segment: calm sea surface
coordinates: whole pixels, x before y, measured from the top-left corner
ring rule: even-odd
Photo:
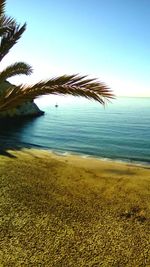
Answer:
[[[8,148],[31,147],[51,150],[60,153],[64,153],[79,154],[83,156],[90,156],[99,157],[107,159],[130,161],[142,163],[150,163],[150,98],[118,98],[104,108],[99,103],[91,102],[78,98],[72,98],[71,101],[61,102],[58,101],[58,108],[55,107],[55,102],[44,106],[44,102],[38,102],[41,108],[45,111],[45,115],[41,117],[23,122],[14,124],[14,123],[1,124],[0,129],[0,138],[1,150]]]

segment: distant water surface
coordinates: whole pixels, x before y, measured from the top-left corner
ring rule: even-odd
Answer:
[[[44,116],[21,123],[2,125],[0,127],[0,137],[1,147],[32,147],[36,148],[47,149],[61,153],[82,154],[80,155],[99,157],[108,159],[128,161],[143,163],[150,163],[150,98],[119,98],[113,101],[104,108],[100,104],[82,99],[78,98],[71,98],[71,100],[66,102],[60,101],[57,108],[55,106],[55,102],[48,105],[50,106],[44,105],[44,101],[38,101],[38,103],[45,112]]]

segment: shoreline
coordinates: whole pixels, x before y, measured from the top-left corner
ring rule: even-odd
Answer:
[[[98,168],[106,169],[104,168],[110,167],[113,169],[121,169],[125,172],[132,168],[136,170],[144,169],[148,171],[150,170],[150,165],[148,164],[142,164],[124,161],[114,160],[103,158],[89,156],[85,156],[80,154],[73,154],[66,152],[63,153],[52,150],[42,149],[26,148],[22,148],[24,149],[16,150],[8,150],[8,152],[18,156],[20,155],[24,155],[29,152],[32,156],[41,157],[48,160],[49,161],[50,159],[55,160],[59,162],[64,162],[62,163],[68,164],[68,163],[80,168],[80,167],[84,167],[90,169],[95,170]]]
[[[111,163],[117,163],[126,165],[127,164],[135,166],[144,167],[150,168],[150,162],[140,161],[136,161],[128,159],[115,159],[103,157],[80,153],[78,153],[71,151],[63,151],[52,149],[44,148],[30,148],[28,149],[39,151],[44,151],[51,155],[55,155],[59,157],[72,157],[83,159],[87,159],[99,161]]]

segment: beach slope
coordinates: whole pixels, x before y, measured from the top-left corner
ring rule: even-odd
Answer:
[[[0,203],[1,207],[0,232],[0,266],[32,266],[57,267],[61,266],[65,267],[72,266],[80,267],[85,266],[109,266],[113,267],[122,266],[150,266],[150,167],[133,165],[125,163],[110,162],[89,158],[85,159],[77,156],[61,156],[44,151],[30,150],[9,151],[7,156],[0,155],[0,184],[1,188]]]

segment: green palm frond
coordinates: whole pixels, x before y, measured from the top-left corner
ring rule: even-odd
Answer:
[[[31,66],[23,62],[18,62],[16,63],[15,63],[9,66],[1,72],[0,73],[0,84],[4,81],[8,79],[9,78],[13,77],[13,76],[22,74],[29,75],[32,73],[32,69]]]
[[[11,28],[10,28],[8,32],[5,32],[4,36],[3,34],[1,38],[0,49],[0,62],[3,58],[9,51],[17,42],[21,37],[26,28],[26,23],[22,26],[18,25],[15,23],[13,23]]]
[[[34,85],[30,86],[25,86],[21,85],[15,87],[13,86],[9,88],[1,95],[0,100],[0,111],[5,111],[11,108],[17,107],[25,102],[32,100],[40,96],[45,95],[51,94],[58,95],[66,95],[81,96],[93,100],[100,102],[101,104],[105,104],[105,101],[114,98],[114,96],[111,91],[107,86],[100,82],[94,79],[85,79],[85,76],[71,75],[65,75],[55,78],[54,78],[44,82],[42,81]]]

